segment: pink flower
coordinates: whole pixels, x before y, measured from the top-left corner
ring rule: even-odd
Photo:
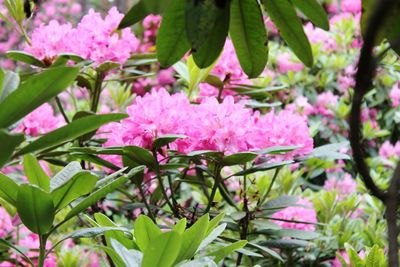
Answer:
[[[338,100],[339,98],[338,96],[333,94],[333,93],[329,91],[319,94],[317,98],[316,106],[314,110],[317,114],[325,115],[323,116],[333,117],[335,108],[338,104]]]
[[[304,198],[300,198],[296,204],[300,206],[288,207],[273,214],[273,218],[277,219],[288,220],[292,220],[302,222],[307,222],[307,224],[305,223],[290,222],[284,221],[273,220],[273,222],[284,228],[301,230],[310,231],[315,231],[315,223],[317,223],[317,216],[312,203],[308,200]]]
[[[303,70],[304,67],[302,63],[294,61],[294,60],[290,54],[288,53],[282,53],[284,54],[280,54],[277,59],[278,69],[280,73],[286,73],[290,71],[297,72]]]
[[[357,185],[356,181],[352,178],[350,174],[346,173],[345,173],[343,178],[342,179],[338,179],[337,177],[332,176],[326,180],[324,185],[324,189],[328,191],[332,191],[333,190],[337,192],[338,194],[339,199],[343,199],[347,196],[352,194],[357,191],[356,190]]]
[[[0,206],[0,238],[4,238],[10,234],[10,233],[14,228],[14,226],[12,224],[12,219],[4,208]]]
[[[385,141],[380,148],[379,152],[379,156],[383,158],[388,159],[400,157],[400,141],[399,141],[394,145],[392,145],[389,141]]]
[[[358,13],[362,12],[361,11],[361,0],[342,0],[341,3],[341,8],[343,12]]]
[[[348,264],[349,266],[350,262],[349,256],[348,253],[344,250],[342,250],[338,252],[340,253],[340,254],[343,258],[347,265]],[[338,257],[336,257],[332,262],[332,263],[331,267],[343,267],[343,266],[340,261]],[[365,254],[363,250],[362,250],[357,254],[363,259],[365,256]]]
[[[26,116],[14,131],[20,133],[24,133],[31,136],[38,136],[49,132],[61,126],[64,122],[59,118],[54,116],[54,111],[52,107],[47,103],[46,103],[41,106]]]
[[[392,106],[394,107],[398,107],[400,104],[400,89],[398,84],[396,83],[391,90],[389,94],[390,100],[391,98]]]

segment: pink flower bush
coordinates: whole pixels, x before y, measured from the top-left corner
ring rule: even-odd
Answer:
[[[342,0],[341,3],[341,8],[343,12],[358,13],[362,12],[361,11],[361,0]]]
[[[170,144],[170,148],[185,153],[196,150],[213,150],[222,152],[228,155],[234,153],[252,150],[257,150],[273,146],[299,146],[300,148],[286,155],[288,158],[309,153],[313,147],[313,141],[309,134],[306,118],[286,110],[276,113],[272,111],[265,115],[253,112],[240,103],[235,103],[233,97],[227,96],[221,104],[214,98],[205,98],[199,105],[191,104],[186,96],[182,93],[171,95],[163,89],[154,91],[142,97],[137,97],[132,105],[126,109],[130,117],[124,120],[119,124],[111,124],[102,128],[103,136],[109,140],[103,146],[137,145],[151,150],[153,141],[158,137],[169,134],[177,134],[184,135],[188,138],[180,139]]]
[[[106,61],[111,61],[123,64],[130,57],[132,53],[138,49],[139,44],[138,40],[129,28],[123,29],[120,34],[116,32],[119,22],[123,19],[123,14],[119,13],[115,7],[109,10],[107,17],[103,19],[100,14],[95,12],[94,10],[90,10],[88,14],[84,16],[75,29],[71,24],[60,24],[56,21],[52,21],[47,25],[42,25],[34,30],[32,34],[32,45],[25,48],[26,51],[43,60],[53,61],[54,57],[61,53],[72,53],[93,61],[98,65]]]
[[[35,137],[49,132],[59,127],[63,124],[62,120],[54,115],[54,110],[50,105],[46,103],[41,106],[26,116],[14,131],[20,133],[24,133],[27,135]]]
[[[328,91],[329,92],[325,92],[318,95],[317,98],[316,106],[314,110],[316,114],[320,114],[324,116],[333,117],[335,108],[338,103],[339,96],[333,94],[332,92]]]
[[[296,62],[292,56],[288,53],[282,53],[284,54],[279,54],[277,59],[278,69],[280,73],[286,73],[290,71],[297,72],[303,70],[304,67],[302,63],[300,62]]]
[[[389,141],[385,141],[380,148],[379,152],[379,156],[383,158],[388,159],[400,157],[400,141],[396,142],[395,146],[394,144],[393,146]]]
[[[273,220],[273,222],[277,224],[283,228],[310,231],[315,231],[315,226],[314,224],[318,222],[317,220],[317,216],[312,203],[308,199],[304,198],[300,198],[296,204],[300,206],[288,207],[273,214],[273,218],[277,219],[288,220],[292,220],[302,222],[308,222],[306,223],[289,222],[285,221]]]
[[[4,208],[0,206],[0,238],[4,238],[10,234],[10,233],[14,228],[14,226],[12,224],[12,219]]]
[[[338,194],[339,199],[343,199],[347,196],[352,194],[356,192],[357,185],[356,181],[352,178],[350,174],[346,173],[342,179],[340,179],[334,176],[329,177],[325,182],[324,187],[325,190],[330,191],[336,191]]]

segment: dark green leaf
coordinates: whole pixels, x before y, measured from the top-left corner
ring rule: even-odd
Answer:
[[[127,115],[123,114],[103,114],[99,115],[95,115],[89,116],[73,121],[69,124],[65,126],[55,130],[43,136],[20,150],[17,154],[21,155],[35,151],[41,151],[45,149],[60,145],[66,142],[71,141],[83,135],[93,131],[97,129],[103,125],[114,121],[118,121],[127,117]]]
[[[149,167],[154,167],[155,165],[155,160],[152,155],[149,151],[141,147],[135,146],[128,146],[130,147],[125,147],[123,150],[129,158],[138,163],[138,164],[145,165]]]
[[[263,16],[258,3],[256,0],[233,0],[231,4],[231,15],[229,32],[241,66],[244,71],[251,79],[259,76],[265,68],[268,58],[267,34],[264,23]]]
[[[18,121],[41,105],[60,93],[70,85],[77,75],[78,71],[78,68],[66,67],[59,67],[46,70],[39,74],[33,76],[29,78],[19,86],[20,87],[6,97],[3,102],[0,103],[0,128],[7,127]]]
[[[296,7],[308,18],[313,22],[313,24],[327,31],[329,30],[329,24],[328,17],[325,11],[321,5],[315,0],[291,0]]]
[[[42,61],[36,58],[32,55],[28,53],[20,51],[8,51],[6,54],[6,56],[10,59],[21,62],[27,63],[27,64],[43,68],[47,67],[46,66]]]
[[[154,267],[159,266],[168,267],[172,267],[179,253],[182,241],[182,236],[178,233],[174,231],[163,233],[156,237],[153,242],[150,243],[144,252],[143,256],[142,267]]]
[[[293,151],[299,148],[301,148],[301,146],[275,146],[273,147],[269,147],[269,148],[258,151],[257,152],[257,153],[262,155],[267,154],[282,154]]]
[[[153,141],[153,149],[157,149],[167,145],[172,142],[173,142],[178,139],[183,139],[187,137],[184,135],[174,135],[170,134],[172,135],[165,135],[161,136]]]
[[[23,161],[24,171],[30,183],[31,184],[36,185],[43,189],[44,191],[49,192],[50,190],[50,179],[44,171],[35,157],[31,154],[27,154],[26,156],[25,154]]]
[[[10,204],[16,207],[18,190],[18,185],[12,179],[5,175],[0,172],[0,198],[4,199],[6,201]]]
[[[265,0],[264,3],[267,12],[272,21],[273,21],[279,30],[282,37],[296,55],[306,66],[311,67],[313,64],[313,57],[311,47],[309,42],[304,32],[303,26],[300,19],[298,18],[295,10],[293,6],[289,0]]]
[[[52,199],[50,194],[44,191],[35,185],[24,184],[19,187],[17,201],[17,211],[21,220],[28,229],[37,234],[41,235],[47,233],[50,229],[53,223],[54,219],[54,207]]]
[[[287,208],[287,207],[296,205],[297,201],[298,203],[298,198],[294,196],[291,196],[286,195],[273,199],[269,201],[263,206],[263,210],[272,210],[277,211],[281,209]]]
[[[185,21],[185,8],[186,0],[173,0],[169,6],[166,10],[163,16],[161,24],[158,32],[156,45],[157,47],[157,55],[158,59],[163,67],[169,67],[181,59],[190,48],[190,44],[187,38],[186,32]]]
[[[241,176],[257,172],[261,171],[265,171],[278,168],[292,163],[295,161],[282,161],[284,162],[269,163],[258,165],[254,167],[246,169],[242,171],[236,173],[228,177],[237,176]]]
[[[66,166],[53,177],[50,182],[50,190],[53,191],[60,187],[64,185],[78,173],[82,170],[82,168],[79,162],[74,161],[70,163]]]
[[[14,152],[14,151],[18,145],[22,143],[25,139],[23,134],[11,134],[5,131],[0,129],[0,152],[1,150],[0,157],[0,168],[9,160]]]
[[[260,243],[260,245],[274,248],[287,249],[292,249],[300,247],[307,247],[311,245],[312,244],[306,241],[293,239],[280,239],[278,240],[271,240],[265,241]]]
[[[206,0],[202,1],[194,0],[187,0],[185,15],[186,25],[186,32],[192,48],[193,58],[199,68],[205,68],[211,65],[218,57],[223,49],[226,38],[228,34],[230,15],[230,8],[229,1],[220,1],[219,5],[213,0]]]
[[[227,156],[224,157],[221,162],[222,165],[225,166],[239,165],[244,164],[255,159],[258,155],[256,153],[248,152],[241,152],[239,153],[238,153]]]

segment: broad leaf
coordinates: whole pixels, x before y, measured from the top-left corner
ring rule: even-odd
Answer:
[[[25,154],[23,161],[24,171],[30,183],[31,184],[36,185],[43,189],[44,191],[49,192],[50,190],[50,179],[49,177],[44,171],[35,157],[31,154],[27,154],[26,156]]]
[[[20,82],[20,78],[18,74],[7,70],[1,70],[0,68],[0,102],[1,102],[10,94],[17,89]],[[4,76],[1,80],[1,72]]]
[[[258,155],[256,153],[248,152],[242,152],[234,154],[227,156],[226,156],[222,159],[221,164],[224,166],[228,166],[239,165],[244,164],[255,159]]]
[[[18,214],[25,226],[31,231],[40,235],[47,233],[50,229],[53,223],[54,219],[54,207],[52,199],[50,194],[44,191],[35,185],[24,184],[19,187],[17,199],[17,205],[16,205]]]
[[[159,266],[168,267],[172,267],[179,253],[182,241],[182,236],[173,230],[169,232],[163,233],[156,237],[153,242],[149,244],[144,252],[143,256],[142,267],[152,267]]]
[[[153,145],[152,145],[154,149],[157,149],[167,145],[172,142],[173,142],[178,139],[183,139],[187,137],[184,135],[164,135],[159,137],[153,141]]]
[[[231,14],[229,32],[241,66],[244,71],[251,79],[259,76],[265,68],[268,58],[267,34],[260,6],[256,0],[233,0],[231,4]]]
[[[36,58],[32,55],[28,53],[21,51],[8,51],[6,54],[6,56],[10,59],[21,62],[26,63],[30,65],[36,66],[38,67],[45,68],[46,66],[42,61]]]
[[[329,24],[328,17],[325,11],[321,5],[315,0],[291,0],[296,7],[308,18],[312,21],[313,24],[327,31],[329,30]]]
[[[64,185],[65,184],[79,172],[83,169],[82,168],[79,162],[74,161],[70,163],[66,166],[53,177],[50,182],[50,187],[51,191],[53,191],[58,188]]]
[[[89,193],[92,191],[98,179],[97,175],[94,175],[88,171],[83,171],[74,175],[68,182],[51,192],[54,204],[55,210],[57,211],[63,208],[73,201],[80,197]]]
[[[5,175],[0,172],[0,198],[4,199],[6,201],[10,204],[16,207],[18,190],[18,185],[12,179]]]
[[[142,266],[142,261],[143,255],[140,251],[134,250],[129,250],[121,244],[116,240],[115,239],[111,239],[111,245],[114,250],[116,253],[116,255],[114,254],[109,255],[113,258],[114,258],[118,257],[123,263],[123,265],[119,264],[118,267],[120,267],[124,265],[127,267],[138,267]]]
[[[306,66],[311,67],[313,64],[313,57],[311,47],[309,42],[305,34],[301,20],[297,16],[295,9],[289,0],[265,0],[264,3],[267,12],[269,16],[279,30],[282,37],[296,55]]]
[[[149,245],[150,244],[155,242],[155,238],[159,236],[162,232],[154,223],[150,218],[144,215],[140,215],[137,219],[134,225],[134,235],[138,246],[142,252],[146,251],[146,250]]]
[[[18,121],[41,105],[67,88],[77,76],[78,68],[66,67],[59,67],[46,70],[39,74],[33,76],[29,78],[19,86],[20,87],[6,97],[3,102],[0,103],[0,128],[4,128],[9,126]]]
[[[168,67],[179,61],[185,54],[190,48],[190,44],[187,38],[186,32],[185,21],[185,10],[186,0],[173,0],[168,7],[164,13],[160,27],[158,31],[157,39],[156,43],[157,49],[157,55],[158,59],[163,67]]]
[[[218,263],[219,262],[227,256],[229,255],[235,251],[244,247],[248,242],[247,240],[241,240],[226,246],[216,251],[209,254],[211,256],[215,256],[214,261]]]
[[[66,142],[71,141],[83,135],[93,131],[97,129],[103,125],[111,122],[118,121],[127,117],[127,115],[123,114],[103,114],[101,115],[93,115],[89,116],[73,121],[69,124],[65,126],[55,130],[45,135],[28,145],[21,149],[17,154],[21,155],[35,151],[41,151],[55,146],[60,145]]]
[[[154,167],[156,163],[154,158],[152,154],[147,150],[141,147],[135,146],[128,146],[130,147],[125,147],[123,150],[128,157],[135,162],[139,164],[145,165],[149,167]]]
[[[0,157],[0,168],[9,160],[14,152],[14,151],[18,145],[22,143],[25,139],[23,134],[11,134],[5,131],[0,129],[0,152],[1,150]]]

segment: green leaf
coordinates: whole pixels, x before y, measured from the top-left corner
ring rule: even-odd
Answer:
[[[67,125],[51,132],[45,135],[26,146],[19,151],[16,155],[21,155],[35,151],[41,151],[55,146],[60,145],[66,142],[71,141],[83,135],[93,131],[97,129],[103,125],[114,121],[118,121],[127,117],[127,115],[123,114],[102,114],[100,115],[95,115],[87,116],[77,120],[73,121]]]
[[[20,82],[20,78],[18,74],[17,73],[6,70],[5,71],[0,69],[0,103],[10,94],[17,89]],[[3,73],[3,78],[1,78],[1,73]]]
[[[268,201],[262,208],[264,210],[274,210],[275,212],[282,209],[292,206],[296,205],[298,201],[298,198],[294,196],[284,195]]]
[[[118,243],[117,241],[113,240],[111,240],[112,244],[112,249],[111,247],[101,246],[96,246],[96,248],[98,248],[104,251],[111,259],[115,266],[122,267],[127,267],[127,264],[125,264],[125,257],[128,258],[132,257],[126,248],[120,244],[115,246],[114,247],[114,243]],[[132,262],[135,259],[131,259]],[[125,251],[120,251],[123,250]],[[141,265],[137,266],[138,267]]]
[[[221,235],[224,231],[227,225],[225,222],[224,224],[222,224],[217,227],[208,235],[206,237],[201,243],[197,251],[199,251],[205,248]]]
[[[26,156],[25,154],[23,161],[24,171],[30,183],[31,184],[36,185],[43,189],[44,191],[49,192],[50,190],[50,179],[44,171],[35,157],[31,154],[27,154]]]
[[[174,0],[168,7],[163,15],[160,27],[158,31],[156,43],[157,49],[157,55],[158,59],[163,67],[169,67],[180,60],[190,48],[190,44],[187,38],[186,32],[185,21],[185,10],[186,0]]]
[[[278,168],[292,163],[295,161],[284,161],[282,162],[271,163],[261,164],[244,170],[236,173],[228,177],[238,176],[241,176],[257,172],[261,171],[265,171]]]
[[[0,169],[9,160],[14,152],[14,151],[18,145],[22,143],[25,139],[23,134],[11,134],[5,131],[0,129],[0,152],[1,150],[0,157]]]
[[[70,163],[66,166],[53,177],[50,182],[50,190],[53,191],[60,187],[64,185],[78,173],[83,170],[79,162],[74,161]]]
[[[248,152],[240,152],[238,153],[223,157],[221,164],[224,166],[228,166],[239,165],[244,164],[250,161],[252,161],[258,156],[256,153]]]
[[[184,135],[174,135],[170,134],[172,135],[163,135],[159,137],[153,141],[153,146],[152,144],[153,149],[157,149],[167,145],[172,142],[173,142],[178,139],[183,139],[188,137]]]
[[[293,151],[299,148],[301,148],[301,146],[276,146],[272,147],[258,151],[257,152],[257,153],[262,155],[267,154],[282,154]]]
[[[135,24],[143,19],[147,16],[151,14],[159,14],[168,6],[169,2],[170,1],[162,0],[164,1],[156,0],[139,0],[139,2],[134,5],[123,18],[118,27],[118,29],[120,29],[128,27]]]
[[[5,175],[0,172],[0,198],[4,199],[6,201],[10,204],[14,206],[16,206],[17,200],[18,190],[18,185],[12,179]]]
[[[124,147],[124,149],[123,150],[128,157],[139,164],[145,165],[149,167],[154,167],[156,163],[154,158],[152,154],[147,150],[141,147],[135,146],[127,146],[129,147]]]
[[[207,236],[215,229],[225,216],[225,213],[223,212],[219,214],[211,220],[209,222],[208,228],[206,233],[205,236]]]
[[[241,240],[236,242],[221,248],[221,249],[218,250],[208,254],[208,255],[216,257],[214,259],[214,261],[218,263],[226,257],[235,251],[240,249],[244,247],[248,242],[247,240]]]
[[[133,238],[128,238],[127,239],[126,234],[120,231],[110,231],[105,233],[105,237],[108,245],[111,245],[111,239],[114,239],[129,249],[133,249],[137,247],[135,243],[132,239]],[[115,223],[106,216],[105,215],[100,213],[95,213],[94,216],[98,224],[103,227],[119,227]],[[130,232],[129,233],[132,235]]]
[[[306,66],[311,67],[313,64],[313,57],[311,47],[309,42],[304,32],[303,26],[300,19],[297,17],[296,12],[293,6],[289,0],[265,0],[264,3],[267,12],[272,21],[273,21],[279,30],[282,37],[296,55]]]
[[[156,238],[160,235],[161,235],[162,231],[158,228],[150,218],[144,215],[140,215],[137,219],[134,225],[134,235],[138,246],[142,252],[145,252],[150,243],[154,243]]]
[[[6,54],[6,56],[10,59],[21,62],[26,63],[30,65],[36,66],[38,67],[45,68],[46,66],[42,61],[36,58],[32,55],[28,53],[21,51],[8,51]]]
[[[183,260],[190,259],[192,258],[199,247],[204,238],[208,228],[209,222],[209,215],[205,214],[200,218],[187,230],[183,233],[182,240],[182,245],[178,256],[176,262],[177,263]]]
[[[55,210],[57,211],[63,208],[78,198],[91,192],[93,189],[98,179],[97,175],[94,175],[88,171],[82,171],[73,176],[67,183],[51,192],[54,204]]]
[[[312,21],[312,23],[318,27],[327,31],[329,30],[329,22],[328,17],[325,11],[321,5],[315,0],[291,0],[296,7],[308,18]]]
[[[230,12],[230,6],[229,1],[219,1],[219,5],[213,0],[206,0],[202,1],[194,0],[188,0],[186,6],[186,10],[185,14],[186,22],[186,30],[188,38],[191,43],[193,58],[199,68],[206,68],[216,61],[222,50],[229,30]]]
[[[322,236],[320,234],[316,232],[299,230],[293,229],[280,229],[278,230],[273,230],[263,231],[263,233],[266,233],[276,235],[280,237],[287,237],[304,240],[312,240]]]
[[[52,225],[54,220],[55,212],[53,202],[50,194],[44,191],[38,187],[34,185],[24,184],[19,187],[16,206],[19,216],[26,227],[33,232],[41,235],[46,234],[50,229]]]
[[[290,249],[292,249],[302,247],[307,247],[311,245],[312,244],[306,241],[293,239],[277,239],[275,240],[271,240],[265,241],[260,243],[260,245],[269,247],[270,248]]]
[[[184,219],[179,220],[173,228],[172,231],[175,231],[179,233],[179,234],[183,234],[186,228],[187,222],[186,218],[182,218]]]
[[[174,231],[169,232],[163,233],[156,237],[153,242],[150,243],[144,252],[143,256],[142,267],[172,267],[179,253],[182,241],[182,236],[178,233]]]
[[[366,259],[366,263],[365,267],[378,267],[385,266],[385,262],[381,260],[384,259],[384,254],[382,250],[380,250],[378,245],[374,245],[369,252]]]
[[[268,58],[267,34],[260,6],[256,0],[233,0],[231,4],[231,14],[229,32],[241,66],[245,73],[251,78],[256,78],[261,74],[267,64]]]
[[[105,185],[97,190],[81,201],[69,212],[64,220],[68,220],[77,215],[84,210],[94,204],[100,199],[104,197],[111,192],[118,188],[124,184],[129,180],[129,176],[122,176],[117,179]]]
[[[111,245],[114,250],[117,254],[110,254],[107,252],[113,259],[114,263],[118,265],[115,265],[119,267],[125,266],[130,267],[140,267],[142,261],[143,255],[140,251],[134,250],[129,250],[117,241],[113,239],[111,239]],[[117,264],[117,262],[123,261],[123,264]],[[117,258],[119,259],[114,259]]]
[[[6,97],[3,102],[0,103],[0,128],[4,128],[9,126],[18,121],[44,103],[48,101],[53,97],[57,95],[68,87],[76,77],[79,69],[70,67],[60,67],[46,70],[39,74],[33,76],[29,78],[19,86],[20,87]]]

